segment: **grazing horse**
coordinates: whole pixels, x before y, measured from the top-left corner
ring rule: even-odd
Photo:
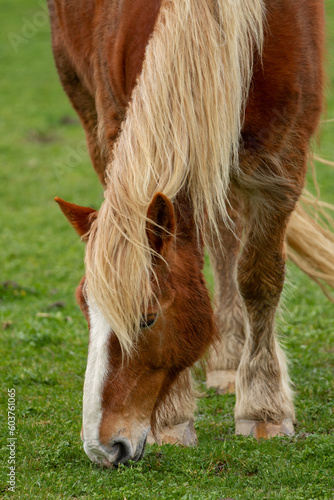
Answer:
[[[294,410],[285,356],[275,336],[275,314],[283,287],[285,271],[285,235],[289,218],[303,189],[310,139],[316,130],[323,105],[323,78],[324,12],[322,0],[54,0],[49,0],[54,55],[61,82],[85,129],[91,161],[104,187],[104,200],[99,211],[55,199],[86,245],[86,273],[77,290],[78,301],[89,325],[89,348],[84,387],[82,437],[86,454],[95,462],[107,466],[141,458],[150,428],[155,441],[194,443],[197,438],[193,427],[194,397],[189,368],[214,344],[208,363],[208,386],[234,385],[235,370],[236,405],[235,410],[236,433],[258,437],[293,433]],[[215,314],[202,276],[204,244],[209,250],[215,277]]]

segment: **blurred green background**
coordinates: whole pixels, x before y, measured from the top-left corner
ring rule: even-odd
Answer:
[[[102,200],[102,189],[92,168],[86,151],[83,131],[60,85],[52,57],[47,10],[44,1],[26,0],[0,0],[0,204],[0,257],[1,265],[0,296],[1,448],[1,469],[0,498],[41,498],[186,499],[294,499],[334,499],[333,425],[334,322],[333,305],[325,299],[319,289],[293,266],[289,267],[282,308],[278,321],[291,361],[290,372],[295,385],[297,418],[296,438],[276,438],[270,442],[256,443],[251,439],[234,436],[233,410],[234,395],[216,396],[211,390],[200,400],[196,426],[200,443],[196,449],[185,449],[169,446],[149,447],[141,464],[112,471],[101,470],[89,462],[82,449],[80,440],[82,387],[85,368],[88,336],[86,324],[75,302],[74,290],[84,272],[83,261],[84,247],[53,201],[55,195],[75,203],[98,208]],[[15,495],[8,491],[6,475],[7,459],[7,388],[16,388],[17,446],[17,485]],[[324,119],[334,120],[334,0],[327,0],[327,30],[328,108]],[[322,123],[317,153],[329,160],[334,160],[334,121]],[[318,182],[324,199],[334,203],[334,169],[317,163]],[[195,373],[200,388],[205,390],[203,371],[197,367]],[[211,273],[207,267],[206,274],[211,283]]]

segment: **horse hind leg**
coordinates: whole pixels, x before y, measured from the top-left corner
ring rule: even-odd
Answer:
[[[155,415],[155,431],[149,433],[147,440],[147,444],[177,444],[185,446],[193,446],[197,445],[197,437],[194,425],[194,412],[196,408],[196,393],[193,388],[191,370],[187,367],[178,377],[169,390],[162,403],[157,407]]]
[[[247,311],[249,326],[246,330],[246,340],[236,379],[236,406],[235,411],[236,433],[247,435],[251,434],[258,438],[269,437],[279,434],[293,434],[294,408],[285,355],[276,338],[275,331],[275,314],[283,287],[285,275],[285,233],[288,220],[302,189],[302,179],[290,176],[285,171],[286,178],[268,175],[267,180],[264,176],[258,183],[255,175],[248,179],[248,190],[244,192],[247,203],[247,234],[244,248],[238,265],[238,276],[239,288]],[[299,165],[294,158],[288,163],[293,163],[303,178],[304,167],[298,170]]]
[[[218,394],[235,392],[235,378],[241,357],[245,339],[245,314],[237,283],[237,265],[240,251],[242,228],[242,220],[240,212],[241,206],[235,190],[231,189],[228,207],[231,223],[229,228],[223,221],[220,225],[220,239],[222,246],[217,240],[217,236],[212,236],[213,240],[209,250],[211,263],[214,275],[215,291],[215,315],[219,333],[218,342],[211,347],[207,367],[206,383],[208,388],[215,388]]]

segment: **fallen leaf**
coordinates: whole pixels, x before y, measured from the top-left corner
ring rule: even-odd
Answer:
[[[39,312],[35,315],[38,317],[43,318],[50,318],[51,316],[51,314],[47,313]]]
[[[14,321],[8,320],[3,322],[2,321],[1,327],[3,330],[8,329],[12,326],[13,322]]]

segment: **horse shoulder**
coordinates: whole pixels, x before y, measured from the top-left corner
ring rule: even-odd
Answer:
[[[246,111],[245,123],[243,131],[244,145],[257,149],[268,148],[272,151],[279,151],[284,147],[291,131],[298,129],[298,133],[303,135],[305,145],[317,127],[323,104],[323,72],[322,67],[323,55],[324,15],[322,2],[307,0],[292,2],[288,0],[268,0],[266,4],[267,10],[267,21],[262,60],[255,63],[254,75]]]

